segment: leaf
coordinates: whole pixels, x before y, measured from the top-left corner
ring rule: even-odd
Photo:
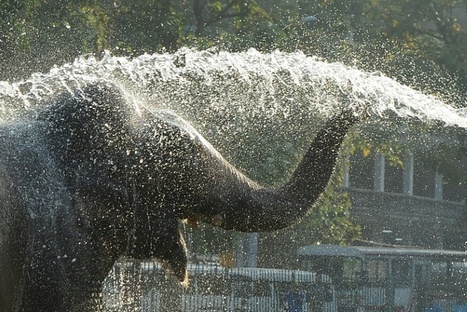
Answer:
[[[371,153],[371,147],[368,145],[362,149],[363,158],[364,156],[365,158],[369,156]]]
[[[222,2],[220,1],[216,1],[212,3],[211,2],[210,7],[216,11],[221,11],[223,7]]]

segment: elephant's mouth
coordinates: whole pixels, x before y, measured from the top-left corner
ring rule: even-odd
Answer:
[[[189,217],[185,219],[184,218],[184,222],[193,228],[197,228],[199,226],[199,222],[202,222],[210,224],[217,227],[223,227],[224,223],[224,218],[221,213],[216,213],[218,214],[208,216],[204,216],[200,215]]]

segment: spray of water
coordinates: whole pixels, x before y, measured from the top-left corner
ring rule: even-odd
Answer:
[[[277,52],[262,54],[255,50],[239,53],[200,51],[183,49],[174,54],[163,54],[143,55],[132,59],[113,56],[106,52],[100,59],[90,56],[84,56],[76,59],[74,63],[52,68],[47,74],[36,73],[26,80],[11,83],[0,81],[0,117],[3,121],[14,120],[35,109],[46,99],[60,92],[71,92],[95,80],[108,80],[123,86],[146,103],[151,103],[158,107],[167,107],[193,117],[216,115],[243,119],[256,118],[261,115],[271,119],[273,115],[283,118],[296,118],[297,112],[326,116],[344,102],[360,109],[366,108],[370,115],[380,116],[390,111],[401,117],[414,117],[424,120],[438,120],[448,125],[467,127],[466,112],[455,108],[434,97],[407,87],[379,73],[368,73],[337,63],[330,63],[299,53],[287,53]]]

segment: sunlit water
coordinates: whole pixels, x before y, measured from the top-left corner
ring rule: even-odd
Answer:
[[[52,68],[49,73],[36,73],[26,80],[14,82],[0,81],[0,107],[2,120],[15,119],[25,111],[34,109],[43,99],[55,95],[60,91],[71,91],[97,80],[108,80],[120,84],[138,96],[140,100],[161,107],[167,107],[196,116],[202,113],[232,113],[236,115],[254,116],[258,114],[279,115],[288,119],[297,108],[319,114],[327,115],[343,102],[359,108],[367,107],[370,114],[379,116],[390,110],[402,117],[414,116],[424,120],[439,120],[449,125],[467,126],[467,115],[461,110],[456,109],[430,95],[416,91],[393,80],[378,72],[369,73],[337,63],[330,63],[299,53],[288,53],[276,52],[265,54],[252,50],[242,53],[199,51],[183,49],[174,54],[146,54],[132,59],[112,56],[108,52],[98,59],[92,56],[80,57],[70,64]]]
[[[174,54],[147,54],[134,58],[115,57],[105,52],[102,57],[84,56],[77,58],[73,63],[53,68],[47,73],[37,73],[22,81],[10,82],[0,81],[0,121],[14,120],[33,113],[51,98],[61,92],[71,92],[97,80],[106,80],[118,84],[125,90],[131,103],[159,108],[169,108],[188,120],[230,160],[244,159],[246,154],[252,159],[264,162],[280,148],[286,149],[291,145],[306,146],[322,120],[351,105],[359,114],[363,111],[370,115],[370,120],[379,125],[381,119],[399,117],[414,117],[423,121],[439,121],[443,124],[467,128],[467,111],[460,109],[429,94],[412,89],[385,76],[379,72],[369,73],[338,63],[331,63],[299,53],[276,52],[263,54],[255,50],[239,53],[182,49]],[[265,147],[248,149],[259,136],[270,140]],[[273,147],[269,154],[264,152],[269,145]],[[236,163],[248,171],[249,165]],[[439,82],[448,86],[447,82]]]
[[[407,117],[428,121],[439,121],[446,125],[467,128],[467,116],[466,112],[438,99],[432,95],[411,89],[379,73],[369,73],[337,63],[331,63],[299,53],[288,53],[276,52],[265,54],[252,50],[241,53],[183,50],[173,54],[162,54],[144,55],[134,58],[115,57],[106,52],[101,58],[86,55],[77,59],[72,63],[53,68],[47,73],[37,73],[25,80],[13,82],[0,81],[0,121],[5,122],[15,121],[34,114],[52,98],[62,92],[73,92],[92,82],[103,80],[119,85],[125,92],[130,103],[148,106],[154,109],[168,108],[188,119],[221,151],[234,154],[237,149],[247,149],[246,140],[250,143],[258,136],[274,140],[280,137],[286,141],[292,141],[295,134],[303,135],[316,129],[316,124],[346,107],[351,107],[359,114],[367,114],[372,121],[391,115],[403,119]],[[107,295],[111,302],[109,306],[116,305],[116,310],[122,309],[117,294],[110,288]],[[253,155],[261,149],[251,148]]]

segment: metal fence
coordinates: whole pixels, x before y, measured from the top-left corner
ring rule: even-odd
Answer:
[[[254,268],[224,268],[217,265],[189,265],[190,285],[186,288],[181,287],[171,274],[166,272],[158,263],[152,262],[124,261],[117,263],[107,278],[102,292],[102,303],[105,311],[162,311],[166,312],[183,311],[191,312],[206,311],[248,311],[255,312],[286,311],[298,308],[302,311],[336,311],[335,300],[329,277],[309,272],[294,270]]]

